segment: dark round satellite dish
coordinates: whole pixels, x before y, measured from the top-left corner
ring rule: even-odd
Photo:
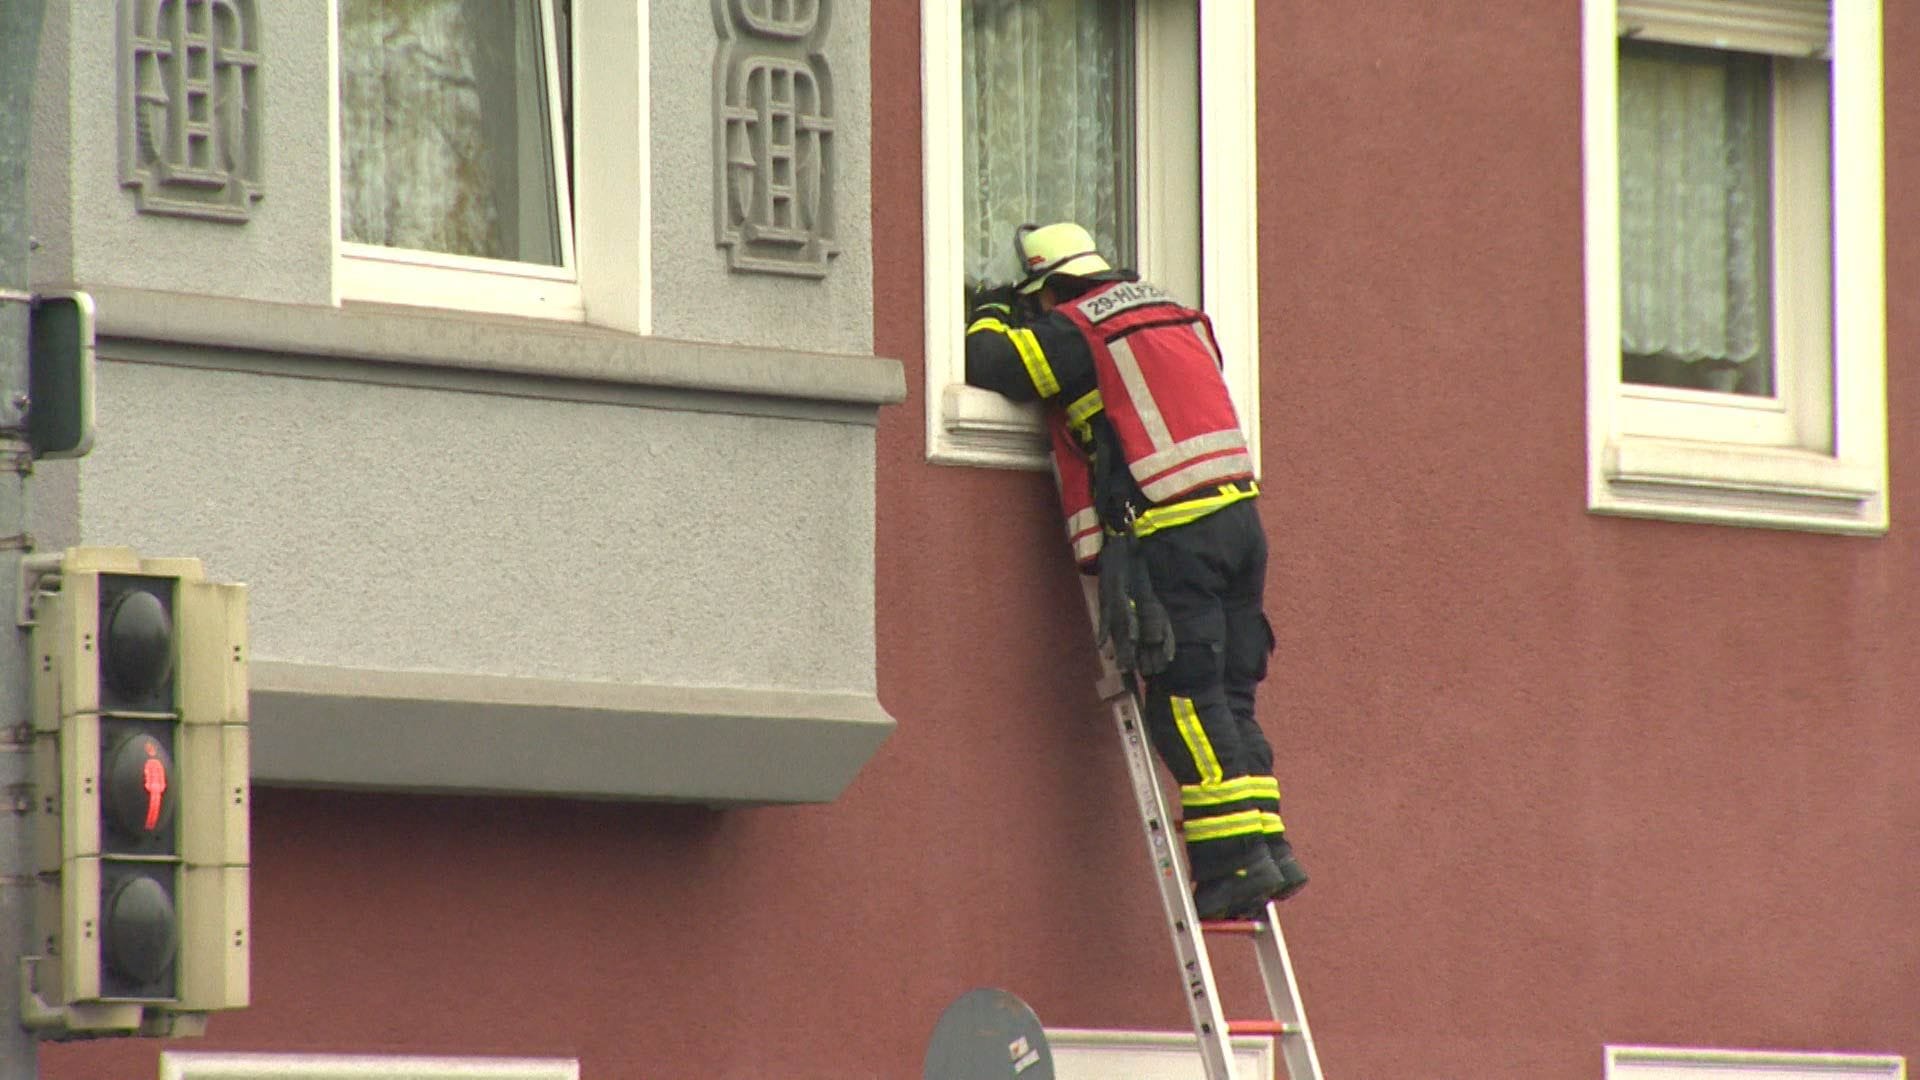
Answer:
[[[964,994],[944,1011],[932,1034],[923,1069],[923,1080],[1054,1080],[1053,1062],[1041,1024],[1032,1010],[1016,996],[1003,990],[982,988]]]

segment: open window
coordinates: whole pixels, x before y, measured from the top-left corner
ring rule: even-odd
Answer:
[[[1027,221],[1076,220],[1090,229],[1111,261],[1132,267],[1211,316],[1225,356],[1227,380],[1257,458],[1258,449],[1258,349],[1253,5],[1200,4],[1193,0],[922,0],[924,137],[927,427],[928,458],[939,463],[1044,468],[1045,448],[1038,411],[964,384],[965,295],[971,284],[1013,278],[1012,229]]]
[[[1827,0],[1586,0],[1585,59],[1590,509],[1689,520],[1856,532],[1883,531],[1887,523],[1880,0],[1830,5]]]
[[[578,6],[571,0],[334,0],[337,209],[336,296],[341,300],[393,303],[592,322],[641,333],[651,328],[646,239],[650,201],[646,151],[649,0]]]

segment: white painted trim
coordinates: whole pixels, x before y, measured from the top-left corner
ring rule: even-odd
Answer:
[[[577,4],[574,9],[573,36],[577,221],[586,227],[576,227],[584,319],[590,323],[644,335],[652,333],[650,94],[650,0],[631,0],[626,4]]]
[[[1880,0],[1835,4],[1832,54],[1834,186],[1832,416],[1817,423],[1764,415],[1763,403],[1730,401],[1728,397],[1622,386],[1619,367],[1619,226],[1617,98],[1617,9],[1615,0],[1584,0],[1583,28],[1589,509],[1596,512],[1692,521],[1865,534],[1883,533],[1888,526],[1886,445],[1884,209]]]
[[[339,0],[327,0],[327,44],[326,103],[328,148],[326,178],[328,196],[330,267],[328,286],[330,305],[338,307],[342,301],[340,276],[336,269],[340,266],[342,225],[340,166],[342,161],[339,69],[340,65]]]
[[[1696,1075],[1703,1080],[1906,1080],[1905,1058],[1893,1055],[1708,1049],[1610,1045],[1605,1048],[1605,1080],[1685,1080]]]
[[[1227,377],[1252,454],[1255,473],[1260,469],[1259,342],[1258,160],[1254,4],[1200,4],[1201,145],[1201,201],[1204,223],[1202,254],[1204,302],[1225,359]]]
[[[341,302],[367,302],[473,311],[578,322],[584,319],[581,289],[572,271],[517,263],[338,241],[334,283]]]
[[[1054,1063],[1056,1080],[1206,1080],[1205,1068],[1194,1033],[1058,1028],[1047,1027],[1045,1034]],[[1235,1036],[1231,1038],[1236,1080],[1275,1080],[1278,1059],[1273,1038],[1266,1036]]]
[[[936,463],[1030,469],[1046,469],[1046,446],[1038,407],[1014,405],[996,394],[964,385],[964,315],[957,301],[965,284],[959,255],[964,173],[961,42],[963,0],[922,0],[922,103],[924,218],[925,433],[928,460]],[[1253,4],[1202,3],[1196,0],[1140,0],[1144,3],[1192,3],[1198,8],[1201,170],[1200,300],[1213,320],[1225,354],[1229,383],[1258,463],[1258,333],[1257,168]],[[1162,279],[1164,269],[1181,276],[1180,262],[1153,255],[1172,247],[1175,216],[1139,210],[1141,270],[1149,279]],[[1139,154],[1154,153],[1145,142],[1165,119],[1148,117],[1142,109]],[[1141,177],[1141,198],[1183,198],[1149,191],[1161,174],[1147,170]]]
[[[398,1055],[360,1055],[185,1052],[162,1050],[159,1062],[159,1080],[580,1080],[578,1060],[477,1057],[433,1057]]]

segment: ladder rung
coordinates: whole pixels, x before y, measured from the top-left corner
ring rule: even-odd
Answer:
[[[1300,1033],[1300,1027],[1296,1024],[1275,1020],[1249,1019],[1251,1020],[1231,1020],[1226,1023],[1230,1034],[1239,1035],[1287,1035]]]
[[[1204,931],[1225,934],[1239,934],[1254,936],[1266,932],[1267,925],[1264,920],[1236,919],[1222,919],[1220,920],[1202,920],[1200,924]]]

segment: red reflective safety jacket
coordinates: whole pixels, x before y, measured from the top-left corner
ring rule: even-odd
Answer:
[[[1103,410],[1115,430],[1134,480],[1150,503],[1163,504],[1199,489],[1252,478],[1252,459],[1222,374],[1218,347],[1205,314],[1179,304],[1152,283],[1117,282],[1055,307],[1078,328],[1092,349]]]
[[[1076,563],[1085,571],[1093,571],[1104,540],[1093,497],[1091,468],[1086,452],[1079,443],[1064,412],[1058,408],[1048,408],[1045,413],[1052,452],[1050,456],[1065,521],[1068,540]]]

